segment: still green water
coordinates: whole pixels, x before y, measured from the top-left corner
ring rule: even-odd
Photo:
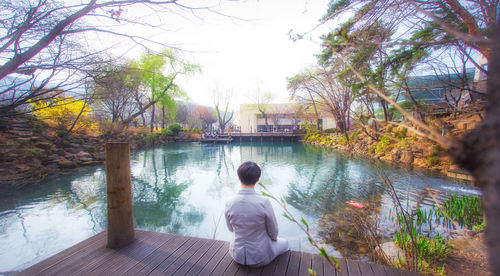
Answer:
[[[210,144],[187,143],[169,145],[162,147],[134,152],[131,157],[135,227],[139,229],[223,240],[229,240],[232,234],[227,230],[223,214],[225,200],[238,191],[239,185],[235,169],[244,161],[250,160],[259,163],[263,172],[261,180],[277,196],[285,199],[292,213],[307,220],[315,233],[321,232],[317,223],[328,214],[342,212],[343,208],[353,208],[346,205],[346,201],[353,200],[368,204],[377,204],[383,227],[392,228],[388,217],[391,200],[375,173],[375,167],[381,168],[390,178],[401,197],[409,200],[409,204],[430,204],[432,200],[425,196],[424,188],[428,187],[440,192],[440,198],[451,193],[478,195],[478,191],[469,187],[460,185],[448,179],[348,157],[340,154],[297,143],[259,143],[214,145]],[[99,232],[106,228],[106,195],[104,166],[98,166],[48,179],[9,195],[0,195],[0,272],[23,269]],[[280,236],[289,240],[292,249],[313,252],[305,236],[296,225],[281,216],[282,210],[273,202],[280,230]],[[338,255],[334,248],[329,248],[334,255]]]

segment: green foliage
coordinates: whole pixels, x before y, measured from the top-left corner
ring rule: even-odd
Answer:
[[[395,138],[401,139],[405,138],[407,133],[407,129],[402,127],[403,128],[399,128],[395,130],[393,134]]]
[[[324,132],[327,133],[335,133],[339,132],[339,130],[335,128],[328,128],[330,129],[325,129]]]
[[[90,153],[96,152],[96,148],[93,146],[89,146],[86,148],[87,152],[91,152]]]
[[[392,126],[394,125],[389,125],[386,127],[386,131],[389,133],[391,133],[392,132],[394,127]]]
[[[349,137],[350,143],[355,143],[358,139],[359,135],[361,132],[361,130],[356,130],[358,131],[354,131]]]
[[[47,152],[41,149],[37,148],[26,148],[22,150],[26,158],[32,158],[44,161],[48,156]]]
[[[176,136],[182,129],[182,128],[179,124],[175,123],[173,124],[168,125],[167,129],[171,131],[174,136]]]
[[[182,127],[182,131],[185,132],[201,133],[203,131],[202,129],[194,128],[189,129],[183,128]]]
[[[449,218],[445,216],[445,212],[449,216],[462,227],[467,227],[468,229],[472,229],[476,226],[481,227],[480,225],[484,224],[483,217],[482,202],[480,198],[462,195],[460,198],[457,194],[453,194],[447,199],[443,203],[441,207],[443,209],[436,209],[436,211],[439,215],[443,216],[443,223],[449,227],[451,227],[451,222]]]
[[[413,142],[410,138],[406,137],[402,139],[394,146],[399,147],[406,148],[410,147],[413,143]]]
[[[429,152],[430,155],[438,155],[438,154],[443,152],[445,151],[444,148],[443,148],[439,145],[434,145],[430,147]]]
[[[405,250],[407,254],[413,258],[419,256],[416,260],[416,267],[418,272],[429,272],[440,273],[444,270],[440,267],[440,263],[444,261],[450,252],[450,247],[447,243],[447,240],[438,234],[431,236],[432,225],[433,221],[438,220],[434,217],[440,215],[432,210],[423,210],[418,208],[409,214],[398,214],[397,219],[399,225],[399,229],[395,231],[394,242],[401,248]],[[403,268],[409,264],[400,258],[396,263],[396,267]],[[430,231],[425,232],[423,231],[426,225]]]
[[[59,137],[63,137],[66,133],[68,131],[61,129],[57,129],[56,131],[56,135]]]
[[[380,140],[377,144],[375,149],[375,153],[379,154],[380,153],[384,153],[388,151],[391,143],[391,139],[388,137],[384,135],[385,136],[382,136]]]
[[[370,145],[368,149],[369,152],[373,154],[377,151],[376,150],[377,145]]]
[[[438,158],[440,157],[434,156],[428,156],[427,159],[427,164],[430,166],[434,166],[438,164],[439,164],[440,159]]]
[[[163,129],[161,130],[161,134],[163,138],[174,136],[174,133],[168,128]]]

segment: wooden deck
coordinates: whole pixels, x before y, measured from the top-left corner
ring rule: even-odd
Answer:
[[[332,266],[325,262],[324,258],[314,254],[291,251],[284,254],[275,259],[272,263],[262,268],[254,269],[239,265],[233,261],[228,252],[229,243],[222,241],[181,236],[169,234],[136,230],[136,239],[134,243],[118,250],[106,249],[106,231],[77,244],[19,273],[18,275],[217,275],[309,275],[308,269],[311,268],[316,271],[318,276],[327,275],[340,275]],[[340,264],[342,275],[416,275],[409,272],[388,267],[345,259],[340,259]]]

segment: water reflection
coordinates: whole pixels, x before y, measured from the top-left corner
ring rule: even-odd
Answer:
[[[343,155],[296,143],[249,143],[220,145],[190,144],[174,144],[163,147],[135,152],[131,157],[135,226],[139,229],[226,240],[231,239],[231,234],[226,228],[223,216],[224,202],[239,189],[236,172],[237,167],[244,161],[251,160],[260,164],[263,171],[261,179],[269,188],[273,194],[286,200],[292,213],[297,217],[305,218],[316,233],[321,233],[320,224],[325,228],[335,227],[348,220],[337,214],[346,214],[346,201],[354,200],[371,204],[370,213],[383,217],[388,215],[390,199],[374,173],[372,164],[363,160],[350,158]],[[105,229],[106,225],[106,202],[105,173],[102,165],[43,181],[21,191],[0,197],[0,271],[22,269]],[[455,192],[473,194],[475,190],[454,184],[448,180],[386,166],[382,168],[394,180],[396,189],[403,199],[409,198],[409,204],[429,205],[429,199],[422,190],[427,187],[440,191],[442,195]],[[298,250],[313,251],[303,233],[292,223],[280,215],[281,208],[273,202],[280,229],[280,236],[289,239],[292,249]],[[341,245],[330,239],[342,254],[346,254]]]

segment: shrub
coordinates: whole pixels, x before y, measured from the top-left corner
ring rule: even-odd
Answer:
[[[391,142],[390,138],[386,136],[382,136],[381,140],[378,142],[375,149],[375,153],[383,153],[387,151]]]
[[[394,131],[394,137],[399,138],[397,139],[402,139],[406,137],[407,131],[407,129],[405,128],[398,128],[398,129]]]
[[[386,129],[387,132],[392,132],[393,128],[393,126],[392,125],[388,125]]]
[[[440,147],[442,146],[436,145],[432,145],[434,146],[431,146],[429,151],[430,155],[436,155],[442,152],[444,152],[444,148]]]
[[[174,133],[168,128],[164,128],[166,129],[162,129],[161,132],[162,137],[164,138],[172,136],[174,136]]]
[[[61,129],[57,129],[56,131],[56,135],[59,137],[63,137],[66,133],[68,131]]]
[[[427,159],[427,164],[430,166],[434,166],[438,164],[439,162],[439,157],[435,156],[429,156]]]
[[[27,148],[23,149],[23,151],[24,155],[28,158],[34,158],[40,160],[44,160],[46,159],[48,155],[44,150],[36,148]]]
[[[93,146],[89,146],[85,149],[89,152],[95,152],[96,150],[97,149]]]
[[[167,129],[175,136],[182,130],[182,128],[179,124],[175,123],[173,124],[168,125]]]
[[[327,133],[337,133],[338,131],[338,129],[332,128],[328,128],[330,129],[325,129],[324,132]]]
[[[413,141],[409,138],[405,137],[407,138],[402,138],[396,145],[396,147],[401,147],[406,148],[412,145],[413,143]]]

